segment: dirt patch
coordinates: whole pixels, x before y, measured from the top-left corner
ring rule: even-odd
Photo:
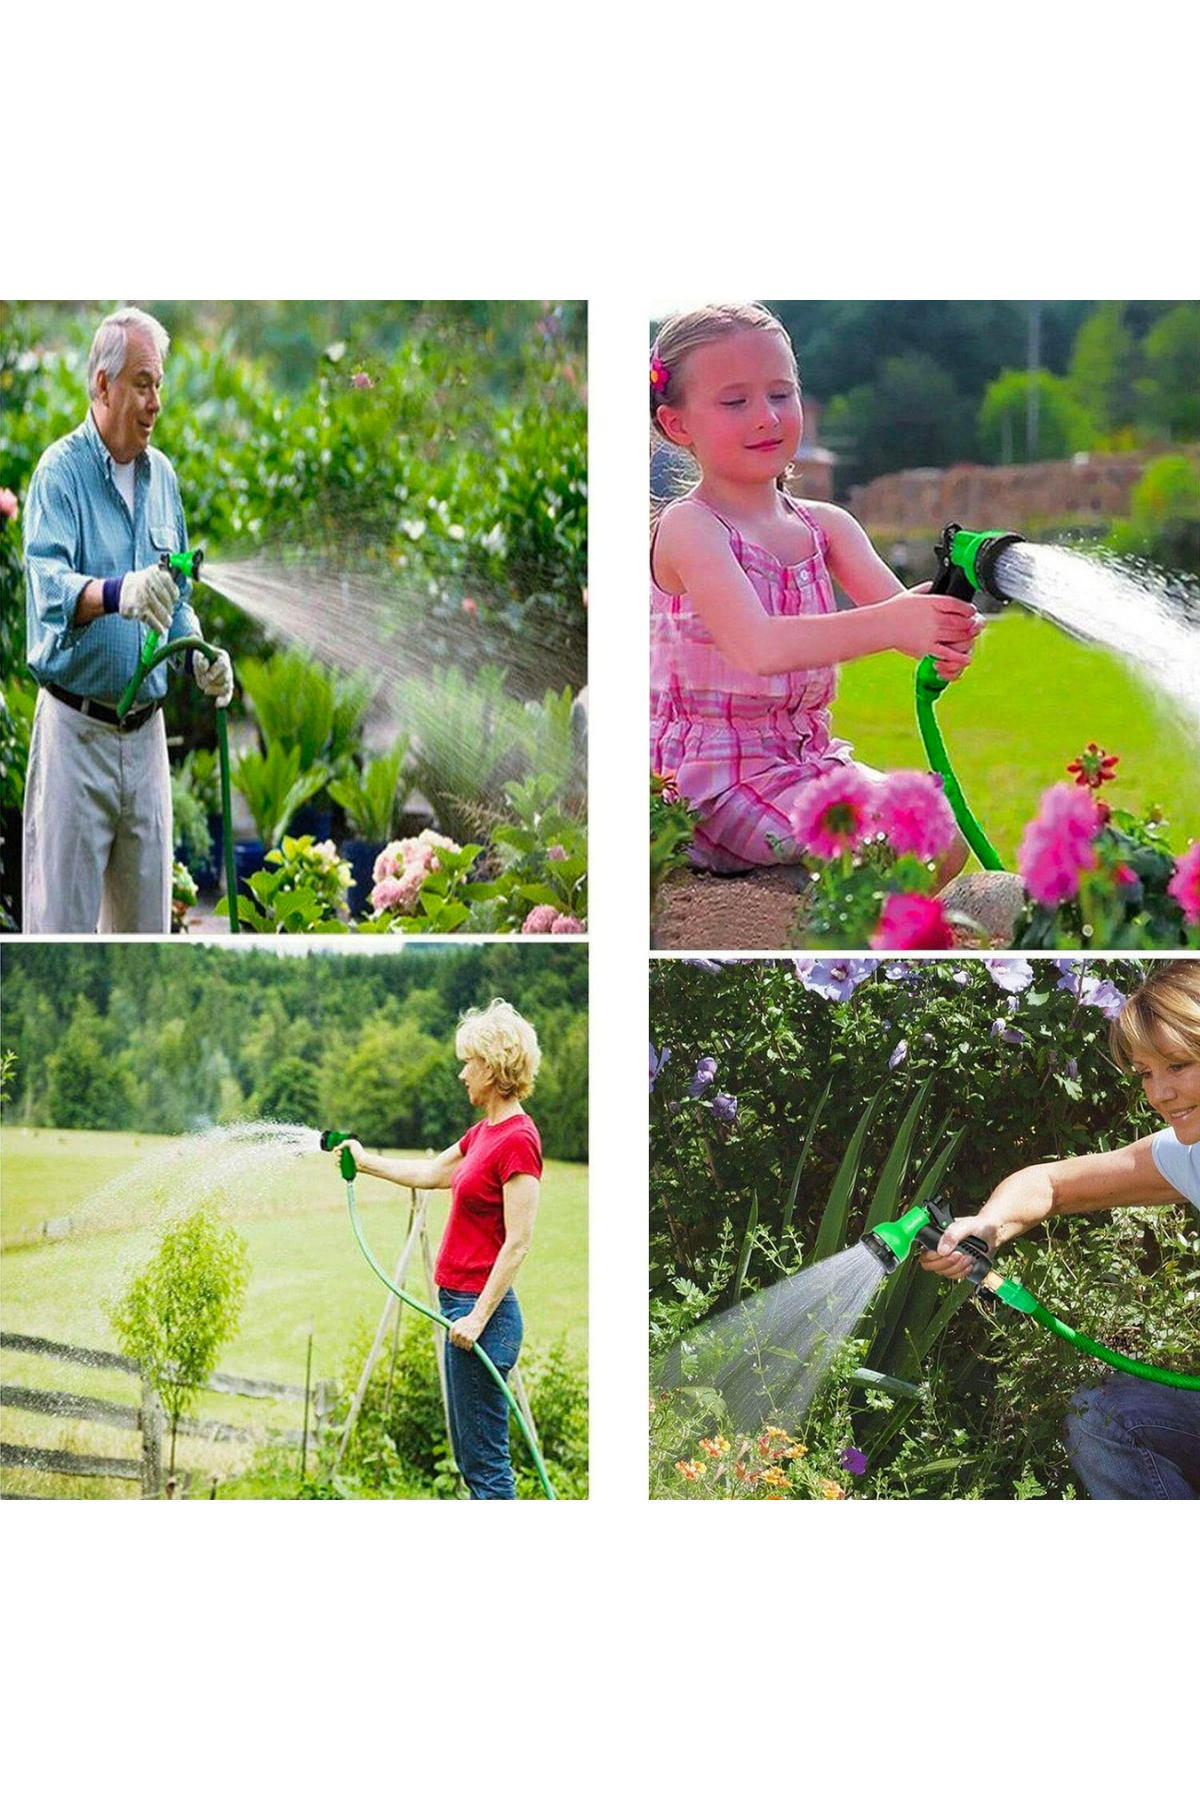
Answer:
[[[655,949],[678,950],[688,949],[765,950],[787,948],[797,909],[797,886],[801,870],[782,866],[737,876],[724,877],[701,873],[673,873],[660,892],[654,920],[653,943]]]

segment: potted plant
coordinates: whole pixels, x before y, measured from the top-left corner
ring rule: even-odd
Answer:
[[[391,837],[394,818],[405,797],[400,790],[402,774],[409,755],[409,738],[404,734],[397,739],[390,752],[364,764],[360,772],[352,763],[349,773],[329,782],[329,795],[345,812],[355,836],[340,844],[340,854],[351,866],[353,881],[348,898],[352,914],[366,914],[374,878],[374,868],[378,856]]]
[[[267,851],[277,846],[297,810],[326,784],[330,770],[321,762],[301,772],[299,748],[294,747],[288,752],[275,743],[265,756],[257,752],[245,752],[233,769],[232,781],[246,800],[258,833],[257,840],[235,844],[235,861],[239,884],[262,868]]]

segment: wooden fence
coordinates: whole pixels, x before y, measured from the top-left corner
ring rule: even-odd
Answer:
[[[0,1442],[0,1468],[28,1468],[55,1474],[137,1481],[143,1497],[156,1497],[162,1492],[162,1444],[164,1416],[159,1397],[142,1381],[140,1405],[135,1406],[70,1392],[0,1383],[0,1405],[69,1420],[93,1422],[139,1434],[140,1455],[128,1458],[85,1455],[35,1446]],[[307,1438],[305,1452],[319,1450],[336,1398],[336,1383],[317,1382],[309,1395],[303,1386],[217,1372],[204,1385],[206,1391],[249,1398],[306,1403]],[[94,1350],[21,1334],[0,1332],[0,1350],[48,1357],[61,1362],[119,1371],[140,1379],[139,1364],[114,1352]],[[301,1447],[304,1430],[262,1432],[216,1420],[186,1418],[179,1422],[178,1435],[218,1442],[260,1443],[269,1440]],[[191,1474],[180,1478],[185,1490]]]

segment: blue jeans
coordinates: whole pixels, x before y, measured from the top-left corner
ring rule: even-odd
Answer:
[[[1200,1391],[1177,1389],[1128,1375],[1118,1375],[1073,1396],[1067,1418],[1066,1440],[1071,1463],[1093,1499],[1200,1499]]]
[[[516,1499],[509,1445],[509,1409],[503,1394],[475,1352],[456,1348],[447,1337],[445,1366],[451,1445],[455,1460],[472,1499]],[[506,1379],[516,1362],[523,1338],[523,1320],[515,1294],[510,1288],[494,1311],[477,1342]],[[460,1319],[472,1311],[478,1296],[439,1287],[438,1300],[443,1317]]]

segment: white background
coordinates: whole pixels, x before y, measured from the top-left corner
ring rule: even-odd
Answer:
[[[1195,1785],[1196,1558],[1195,1522],[1166,1506],[911,1503],[785,1507],[645,1503],[645,371],[650,310],[710,298],[1193,297],[1197,289],[1194,100],[1197,26],[1185,7],[1066,8],[1047,3],[992,12],[963,6],[700,8],[578,13],[559,5],[399,10],[229,7],[99,13],[32,7],[3,26],[2,293],[30,297],[585,297],[591,304],[592,1073],[592,1499],[587,1505],[503,1508],[432,1505],[7,1506],[2,1510],[4,1763],[12,1794],[347,1795],[362,1791],[662,1794],[994,1791],[1014,1776],[1031,1790],[1102,1795]]]

